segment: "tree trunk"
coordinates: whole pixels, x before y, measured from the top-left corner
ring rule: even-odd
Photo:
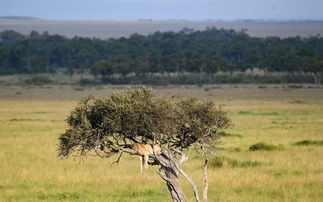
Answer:
[[[200,81],[202,84],[203,76],[203,66],[201,66],[200,69]]]
[[[208,177],[207,173],[208,161],[208,156],[206,151],[204,147],[204,145],[201,147],[204,153],[205,158],[204,171],[204,185],[203,196],[203,200],[204,202],[208,202]]]
[[[161,167],[158,173],[162,179],[164,179],[166,182],[172,198],[174,202],[185,202],[187,201],[184,193],[181,188],[178,176],[180,174],[191,184],[196,202],[200,202],[197,187],[193,180],[188,176],[180,166],[184,161],[188,160],[188,157],[180,151],[175,149],[171,150],[170,149],[162,148],[162,153],[158,155],[154,154],[155,158],[155,160],[154,164],[157,164],[161,166]],[[177,159],[175,154],[178,154],[182,156],[178,159]]]
[[[169,150],[168,152],[162,151],[164,152],[160,155],[156,156],[156,159],[159,165],[161,165],[161,168],[159,172],[157,172],[162,179],[165,180],[169,191],[174,202],[187,202],[185,195],[180,185],[179,178],[178,179],[179,172],[176,168],[174,164],[169,156]]]
[[[314,72],[313,74],[314,76],[315,84],[319,84],[317,85],[321,84],[320,73],[321,72]]]
[[[315,75],[316,80],[315,78],[316,82],[315,80],[316,84],[320,85],[321,84],[321,80],[322,72],[316,72]]]
[[[170,180],[166,181],[168,189],[170,192],[172,198],[174,202],[185,202],[187,201],[184,193],[181,188],[178,176],[178,172],[175,172],[174,169],[170,168],[166,168],[165,167],[164,172],[166,176],[166,177]]]

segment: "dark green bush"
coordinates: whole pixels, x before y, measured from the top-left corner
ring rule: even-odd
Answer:
[[[255,167],[263,165],[268,165],[268,163],[261,162],[257,161],[239,161],[235,159],[230,158],[223,156],[218,156],[216,157],[211,159],[210,162],[210,168],[220,168],[225,166],[235,168],[242,168]]]
[[[282,145],[277,145],[279,146],[274,145],[261,142],[254,144],[249,147],[249,150],[252,151],[269,151],[278,150],[282,150],[284,149]]]
[[[239,134],[235,134],[224,132],[225,131],[220,131],[219,133],[218,131],[218,136],[223,137],[241,137],[243,136]]]
[[[82,85],[90,85],[97,84],[97,83],[95,80],[91,80],[86,78],[82,78],[81,80],[80,78],[79,84]]]
[[[301,140],[303,141],[299,141],[293,144],[299,146],[316,145],[320,145],[319,146],[323,145],[323,140],[319,141],[315,140]]]
[[[25,79],[24,82],[25,84],[32,85],[40,85],[53,84],[54,82],[51,78],[47,76],[43,76],[37,75],[38,76],[34,76],[28,79]]]
[[[303,85],[289,85],[288,87],[290,88],[297,89],[303,88]]]

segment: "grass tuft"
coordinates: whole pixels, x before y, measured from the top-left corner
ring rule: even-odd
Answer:
[[[293,104],[304,104],[305,102],[306,101],[298,100],[292,100],[288,103]]]
[[[27,79],[24,80],[24,84],[31,85],[39,85],[39,86],[47,84],[53,84],[54,82],[51,77],[46,76],[36,75],[31,78]]]
[[[238,134],[235,134],[224,132],[225,131],[221,131],[217,133],[218,136],[223,137],[240,137],[241,139],[242,135]]]
[[[29,112],[32,114],[50,114],[55,112],[40,111],[35,111],[33,112]]]
[[[77,87],[73,89],[76,91],[84,91],[86,89]]]
[[[278,150],[282,150],[284,149],[282,145],[277,145],[279,146],[274,145],[261,142],[254,144],[249,147],[249,151],[269,151]]]
[[[226,149],[227,151],[232,152],[241,152],[241,148],[237,147],[230,147]]]
[[[288,85],[288,88],[295,89],[299,89],[303,88],[303,85]]]
[[[87,196],[78,192],[57,192],[59,193],[48,194],[40,193],[38,197],[38,199],[43,200],[68,200],[85,199],[86,197]]]
[[[293,144],[297,146],[302,146],[313,145],[322,146],[323,144],[323,140],[320,141],[316,140],[301,140],[303,141],[299,141]]]
[[[268,116],[275,115],[273,116],[280,115],[276,112],[264,112],[248,111],[239,111],[238,114],[243,115],[248,115],[263,116]]]
[[[229,167],[236,168],[242,168],[255,167],[263,165],[268,165],[268,163],[261,162],[257,161],[239,161],[235,159],[230,158],[223,156],[218,156],[210,160],[210,167],[213,168]]]
[[[26,121],[45,121],[41,119],[37,119],[25,118],[16,119],[18,118],[13,118],[8,120],[11,122]]]

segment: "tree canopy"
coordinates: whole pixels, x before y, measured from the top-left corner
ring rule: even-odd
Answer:
[[[89,97],[80,102],[67,118],[68,128],[65,133],[60,136],[59,154],[62,158],[68,156],[73,152],[79,155],[85,155],[89,152],[94,151],[101,157],[109,157],[117,153],[127,151],[132,143],[138,143],[155,145],[182,150],[195,144],[214,145],[217,139],[217,131],[230,126],[231,122],[224,111],[217,107],[213,101],[194,98],[163,97],[154,94],[151,89],[141,88],[142,89],[129,90],[122,92],[115,92],[105,97],[97,98]]]
[[[70,114],[67,119],[68,129],[59,137],[59,157],[67,157],[73,154],[77,156],[85,156],[90,153],[104,158],[108,158],[119,152],[118,163],[123,153],[142,156],[146,159],[145,165],[148,165],[148,160],[153,159],[149,164],[154,165],[159,165],[160,169],[156,172],[162,179],[166,181],[167,186],[174,201],[179,202],[187,202],[185,195],[180,186],[179,177],[180,173],[192,186],[196,200],[199,202],[199,196],[196,184],[184,171],[180,166],[185,161],[189,158],[182,151],[194,145],[200,145],[205,155],[204,173],[205,179],[203,195],[204,201],[207,201],[207,192],[208,186],[207,171],[208,159],[205,147],[207,145],[215,145],[218,137],[218,130],[229,127],[231,123],[225,112],[212,101],[203,99],[191,98],[164,97],[154,94],[151,89],[145,88],[141,88],[122,92],[115,92],[105,97],[97,98],[89,97],[83,100]],[[142,147],[149,148],[154,151],[138,151]],[[153,148],[160,148],[157,154]]]

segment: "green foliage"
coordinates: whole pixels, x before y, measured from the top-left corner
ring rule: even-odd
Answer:
[[[78,106],[73,110],[67,119],[68,127],[65,133],[60,136],[59,156],[67,156],[73,151],[77,151],[81,155],[85,155],[88,151],[99,148],[109,156],[119,152],[123,148],[127,148],[131,142],[147,143],[164,145],[168,147],[187,148],[196,143],[200,143],[213,145],[217,137],[217,130],[228,127],[231,123],[224,112],[211,101],[192,98],[174,98],[156,96],[151,89],[143,88],[113,93],[106,97],[98,98],[90,97],[80,102]]]
[[[267,164],[262,162],[256,161],[240,161],[230,158],[223,156],[217,156],[214,158],[210,159],[210,168],[216,168],[227,167],[238,168],[242,168],[255,167],[263,165],[269,165]]]
[[[135,82],[139,84],[142,79],[153,73],[175,73],[176,77],[180,76],[180,79],[169,79],[173,82],[178,83],[204,82],[202,83],[218,82],[234,83],[259,81],[268,83],[279,82],[311,82],[320,83],[322,79],[323,65],[322,59],[323,55],[323,38],[319,36],[305,38],[293,37],[282,39],[275,37],[269,37],[261,39],[249,36],[243,31],[238,32],[231,30],[209,28],[203,31],[194,31],[186,32],[185,29],[179,32],[156,32],[147,36],[135,34],[127,38],[103,40],[77,37],[70,39],[57,35],[50,35],[46,32],[40,33],[33,31],[27,36],[13,31],[6,31],[0,32],[0,74],[26,73],[51,72],[58,68],[66,68],[71,75],[75,72],[88,70],[98,78],[105,82],[113,82],[117,83],[118,79],[114,78],[115,74],[119,74],[123,82],[134,83],[125,79],[129,73],[135,74]],[[263,76],[234,75],[233,72],[242,72],[256,67],[273,72],[288,72],[293,74],[273,77]],[[209,78],[220,71],[229,73],[218,78]],[[187,72],[198,74],[196,76],[186,76]],[[309,71],[310,75],[303,74]]]
[[[269,151],[278,150],[282,150],[284,149],[282,145],[277,146],[275,145],[265,143],[261,142],[254,144],[249,147],[249,150],[252,151]]]
[[[44,76],[33,76],[32,78],[24,80],[24,83],[30,85],[38,85],[53,84],[54,82],[50,77]]]
[[[297,146],[302,146],[313,145],[322,146],[323,144],[323,140],[320,141],[316,140],[301,140],[303,141],[299,141],[293,144]]]

